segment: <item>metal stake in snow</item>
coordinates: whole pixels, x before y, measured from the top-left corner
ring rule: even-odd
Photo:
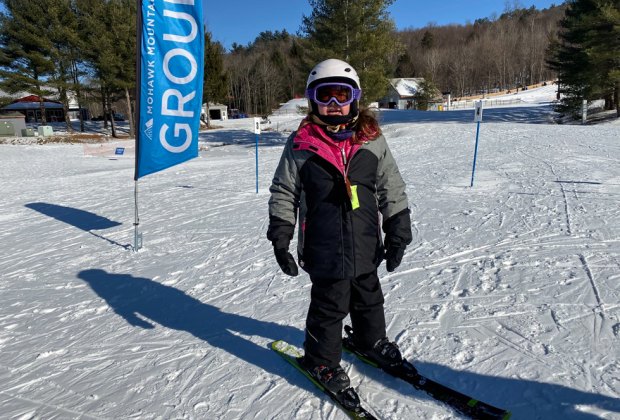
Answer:
[[[587,124],[588,103],[588,101],[584,99],[582,102],[582,124]]]
[[[477,124],[476,136],[475,149],[473,163],[472,173],[471,178],[470,187],[473,187],[476,164],[477,155],[479,138],[480,122],[481,124],[482,118],[483,104],[481,100],[475,103],[475,115],[474,120]]]
[[[142,233],[140,233],[138,228],[139,226],[138,200],[138,180],[135,180],[135,188],[134,195],[135,209],[134,232],[134,245],[133,250],[137,252],[142,246],[142,242],[143,238]]]
[[[258,162],[258,152],[259,138],[261,131],[260,122],[260,118],[254,118],[254,122],[255,144],[255,151],[256,173],[256,192],[258,195],[259,189],[259,183],[258,179],[259,175]]]

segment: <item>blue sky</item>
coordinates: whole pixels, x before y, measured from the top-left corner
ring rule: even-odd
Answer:
[[[294,35],[299,29],[303,15],[309,15],[311,10],[308,0],[203,0],[206,25],[215,40],[221,42],[227,50],[234,43],[245,45],[253,41],[260,32],[269,30],[273,31],[285,29]],[[513,5],[516,0],[396,0],[389,10],[398,29],[425,27],[430,21],[440,25],[453,23],[462,24],[474,21],[479,18],[490,17],[494,14],[499,15],[506,9],[506,3]],[[561,4],[564,0],[517,0],[518,4],[523,7],[535,6],[539,9],[547,8],[553,4]]]

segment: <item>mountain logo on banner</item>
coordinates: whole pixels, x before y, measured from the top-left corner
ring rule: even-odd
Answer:
[[[148,139],[152,141],[153,129],[153,118],[150,118],[145,124],[144,134],[148,137]]]

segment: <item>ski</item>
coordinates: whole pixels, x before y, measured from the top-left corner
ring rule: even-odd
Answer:
[[[349,388],[340,392],[337,394],[332,392],[327,389],[310,374],[298,361],[302,356],[301,351],[296,347],[281,340],[271,343],[271,348],[285,360],[298,370],[314,384],[318,388],[326,394],[351,418],[355,420],[379,420],[374,416],[362,407],[358,396],[356,392],[353,388]]]
[[[511,415],[509,411],[492,406],[432,380],[420,374],[412,364],[404,359],[401,365],[394,367],[382,367],[368,357],[355,346],[353,338],[353,329],[349,325],[345,326],[346,337],[343,338],[343,348],[348,352],[354,355],[364,362],[370,365],[383,370],[394,377],[401,379],[411,384],[417,389],[425,392],[435,399],[447,404],[460,413],[473,419],[494,420],[498,419],[505,420],[509,419]]]

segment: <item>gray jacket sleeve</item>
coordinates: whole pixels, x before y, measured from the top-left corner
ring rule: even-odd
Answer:
[[[287,247],[293,236],[294,232],[301,191],[298,168],[297,164],[293,155],[293,142],[296,132],[293,132],[289,137],[283,151],[281,158],[277,167],[269,190],[271,194],[268,204],[269,208],[269,226],[267,234],[267,238],[274,243],[275,247]]]
[[[384,137],[380,136],[376,141],[380,147],[379,152],[379,159],[376,184],[379,207],[384,221],[408,208],[408,199],[406,193],[406,186],[398,169],[397,164],[390,150]]]

